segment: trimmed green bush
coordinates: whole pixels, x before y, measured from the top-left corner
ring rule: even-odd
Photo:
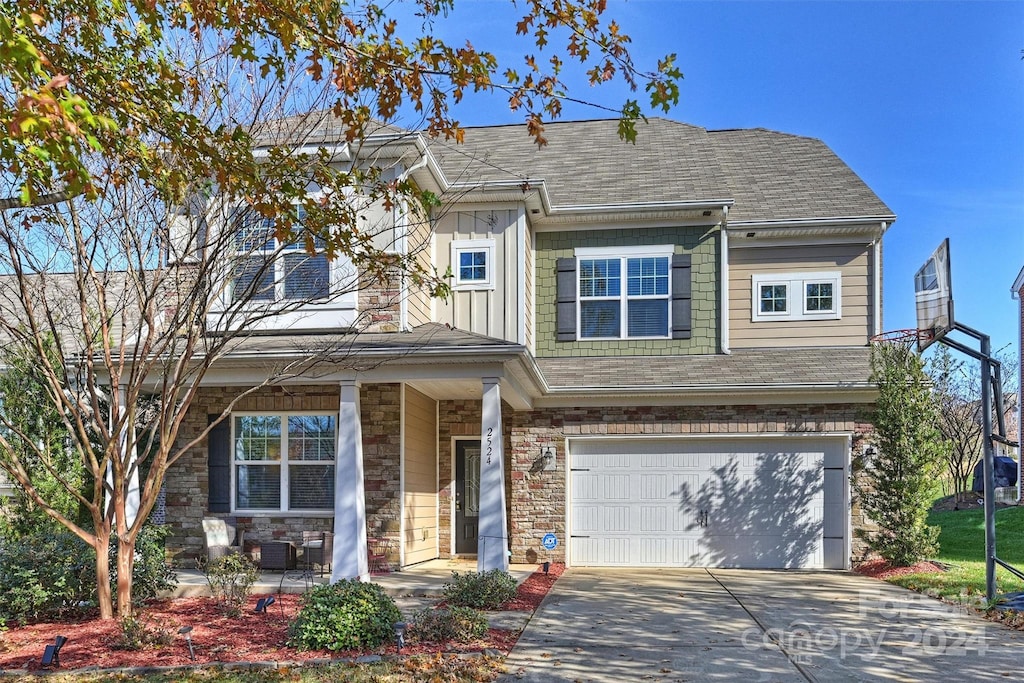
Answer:
[[[4,551],[0,558],[0,594],[5,597],[0,603],[0,622],[23,623],[50,618],[60,618],[95,602],[95,554],[93,549],[68,530],[51,528],[29,530],[17,539],[4,541]]]
[[[200,563],[200,568],[203,572],[214,596],[219,603],[221,609],[228,617],[239,617],[242,612],[242,607],[252,591],[253,584],[258,580],[260,573],[259,567],[244,554],[229,554],[207,563]]]
[[[517,582],[510,574],[497,568],[484,573],[472,572],[461,574],[454,571],[452,581],[445,584],[444,594],[449,603],[453,605],[485,609],[496,609],[516,596]]]
[[[290,626],[290,645],[302,649],[311,650],[315,649],[340,650],[377,647],[394,636],[393,624],[403,619],[392,598],[386,594],[379,585],[352,580],[343,580],[334,584],[317,586],[304,596],[299,612]]]
[[[478,610],[466,607],[451,607],[438,609],[426,608],[417,612],[413,617],[412,633],[419,641],[436,642],[454,641],[459,642],[470,642],[483,636],[487,633],[488,623],[486,616]]]

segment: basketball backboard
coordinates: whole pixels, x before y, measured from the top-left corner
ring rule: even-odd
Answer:
[[[945,238],[915,275],[915,297],[918,333],[918,350],[923,351],[931,344],[945,336],[954,326],[953,302],[951,292],[951,276],[949,246],[949,239]]]

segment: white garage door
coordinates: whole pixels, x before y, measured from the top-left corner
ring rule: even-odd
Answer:
[[[788,568],[845,568],[847,557],[848,512],[847,508],[846,438],[767,438],[745,439],[672,439],[574,440],[570,442],[570,563],[580,566],[624,566]]]

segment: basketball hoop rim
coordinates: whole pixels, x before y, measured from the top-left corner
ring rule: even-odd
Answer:
[[[928,342],[934,340],[934,335],[933,330],[913,328],[906,328],[882,332],[869,338],[870,343],[915,343]]]

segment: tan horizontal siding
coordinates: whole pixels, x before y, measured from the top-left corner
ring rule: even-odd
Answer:
[[[738,348],[816,346],[845,346],[866,344],[871,333],[873,311],[870,245],[825,245],[824,246],[736,248],[730,249],[729,305],[730,347]],[[841,318],[837,320],[814,320],[752,321],[752,276],[791,273],[809,273],[836,271],[841,273]]]
[[[407,386],[405,392],[405,443],[403,503],[404,553],[404,564],[413,564],[438,557],[437,526],[437,438],[436,405],[434,400]]]

